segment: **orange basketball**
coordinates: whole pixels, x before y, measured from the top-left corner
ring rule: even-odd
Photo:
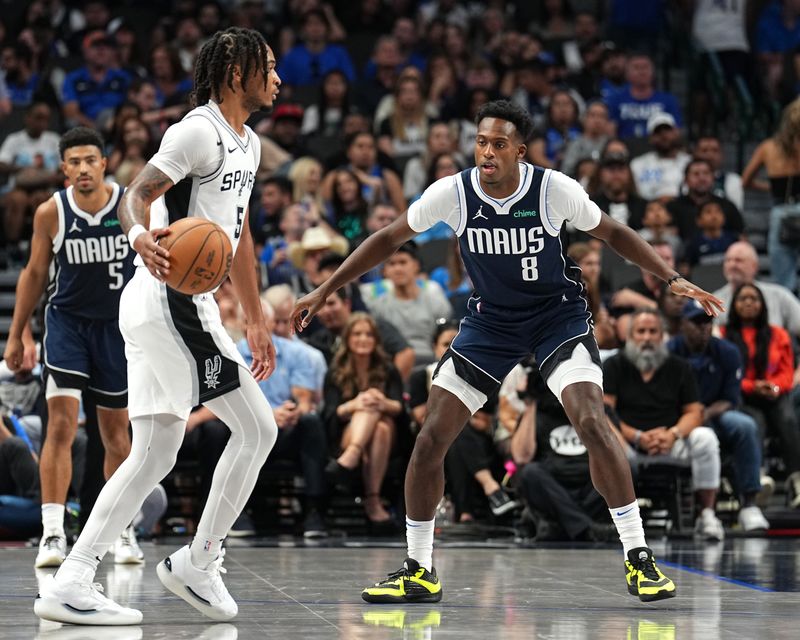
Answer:
[[[175,290],[188,295],[201,294],[213,290],[227,277],[232,263],[232,248],[229,238],[219,225],[206,219],[195,217],[187,217],[172,223],[169,227],[171,233],[159,240],[159,244],[170,252],[170,271],[166,283]]]

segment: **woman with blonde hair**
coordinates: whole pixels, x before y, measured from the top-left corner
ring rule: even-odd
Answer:
[[[388,466],[391,451],[397,435],[397,425],[404,413],[402,378],[383,348],[375,320],[367,313],[357,312],[351,315],[342,333],[340,347],[334,356],[324,383],[324,409],[323,418],[327,426],[330,441],[338,443],[340,455],[325,469],[334,482],[346,481],[361,464],[364,484],[364,507],[368,520],[374,524],[387,524],[392,518],[380,501],[380,491]]]
[[[389,116],[379,123],[378,128],[379,133],[378,146],[381,151],[401,162],[425,152],[429,123],[429,118],[426,112],[426,99],[422,81],[418,77],[407,75],[399,78],[395,86],[394,93],[395,100],[393,108]]]
[[[773,199],[768,234],[768,250],[772,280],[795,292],[797,283],[797,261],[800,254],[800,97],[785,107],[778,129],[775,134],[757,147],[742,174],[742,187],[762,191],[770,191]],[[768,180],[755,178],[761,167],[765,168]]]
[[[293,186],[293,201],[305,207],[312,218],[319,220],[325,210],[325,206],[321,194],[321,187],[323,172],[322,164],[314,158],[309,156],[303,156],[294,161],[289,170],[288,176]]]

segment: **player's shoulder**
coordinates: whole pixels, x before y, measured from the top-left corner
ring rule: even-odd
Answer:
[[[34,228],[45,230],[53,237],[56,233],[58,225],[58,210],[56,198],[60,197],[58,191],[39,205],[36,209],[34,215]]]
[[[213,112],[205,106],[198,106],[190,111],[179,121],[171,125],[168,130],[175,132],[179,131],[191,134],[211,132],[216,132],[216,127],[213,121]]]

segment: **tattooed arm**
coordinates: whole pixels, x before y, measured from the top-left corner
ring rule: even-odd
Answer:
[[[118,208],[118,217],[124,232],[128,237],[133,247],[142,258],[146,266],[153,276],[162,281],[169,271],[169,252],[157,244],[157,240],[169,234],[169,229],[155,229],[148,231],[145,226],[148,208],[153,202],[173,186],[173,182],[160,170],[148,163],[125,191]]]

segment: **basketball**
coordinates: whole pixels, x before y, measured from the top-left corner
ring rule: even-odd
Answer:
[[[158,240],[160,245],[169,251],[170,271],[168,276],[165,280],[168,286],[181,293],[192,295],[205,293],[214,289],[227,277],[232,263],[232,248],[229,238],[219,225],[203,218],[187,217],[172,223],[169,227],[171,234]]]

